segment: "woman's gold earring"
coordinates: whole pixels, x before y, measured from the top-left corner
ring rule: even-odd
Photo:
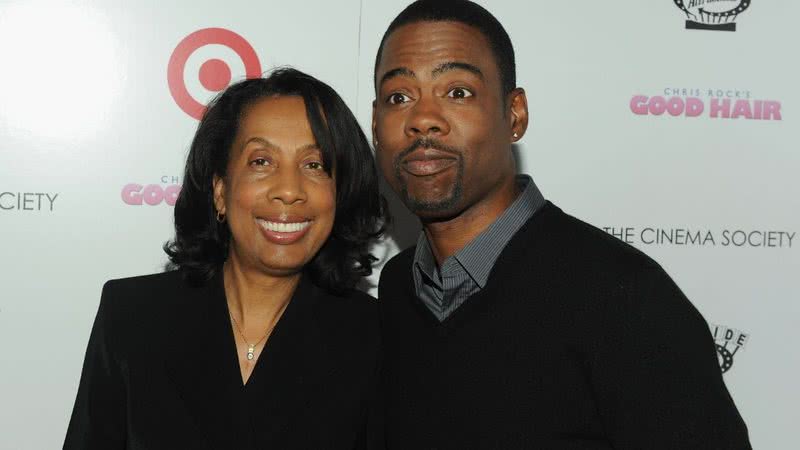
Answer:
[[[218,223],[223,223],[225,220],[225,215],[220,213],[221,212],[217,212],[216,215],[216,219]]]

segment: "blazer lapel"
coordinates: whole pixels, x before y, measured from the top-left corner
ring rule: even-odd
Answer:
[[[315,396],[332,367],[326,352],[326,341],[318,319],[316,305],[326,293],[310,283],[304,275],[259,359],[257,366],[245,390],[257,448],[266,448],[276,439],[280,442],[290,423],[302,420],[301,414]]]
[[[182,301],[183,307],[175,311],[170,321],[175,324],[173,338],[167,344],[168,348],[167,373],[183,400],[187,412],[194,420],[199,435],[206,438],[206,449],[241,449],[253,447],[242,397],[242,385],[232,332],[228,316],[222,275],[220,270],[217,275],[203,286],[198,288],[186,287]]]

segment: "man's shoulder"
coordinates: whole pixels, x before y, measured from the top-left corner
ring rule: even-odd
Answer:
[[[552,203],[548,203],[549,213],[542,216],[542,229],[538,237],[561,258],[576,259],[608,267],[623,270],[648,268],[661,270],[660,265],[642,251],[596,227],[563,211]]]

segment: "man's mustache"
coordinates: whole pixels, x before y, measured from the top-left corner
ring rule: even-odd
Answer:
[[[405,149],[398,154],[395,158],[395,165],[401,164],[404,159],[413,152],[421,148],[429,149],[433,149],[452,154],[459,159],[462,159],[463,152],[457,148],[446,145],[435,139],[431,138],[422,138],[416,140]]]

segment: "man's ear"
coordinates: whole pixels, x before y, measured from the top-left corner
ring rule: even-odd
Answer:
[[[214,175],[212,181],[214,204],[217,214],[222,215],[226,215],[225,200],[225,186],[224,179],[218,176],[219,175]]]
[[[511,132],[509,137],[511,142],[516,142],[522,138],[527,130],[529,119],[529,115],[526,95],[524,89],[520,88],[515,88],[508,96],[508,102],[509,114],[508,114],[510,130]]]

